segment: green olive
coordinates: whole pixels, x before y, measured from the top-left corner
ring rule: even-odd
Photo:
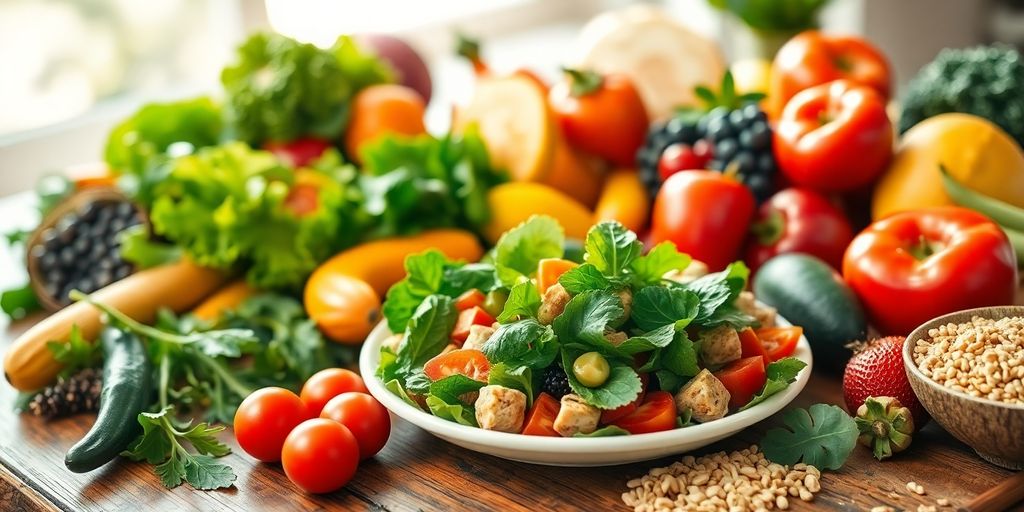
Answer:
[[[496,289],[487,293],[483,305],[484,310],[493,317],[497,317],[502,311],[507,301],[509,293],[503,289]]]
[[[609,378],[610,368],[608,361],[599,352],[587,352],[578,357],[573,364],[573,372],[578,381],[583,385],[591,388],[601,386]]]

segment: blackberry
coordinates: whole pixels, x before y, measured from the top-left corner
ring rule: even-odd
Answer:
[[[726,73],[721,89],[721,93],[717,95],[705,88],[700,87],[697,95],[705,100],[708,110],[689,110],[680,112],[670,120],[652,125],[644,144],[638,152],[637,163],[642,181],[652,196],[656,195],[663,181],[672,174],[686,169],[705,168],[720,171],[734,169],[738,177],[752,192],[759,202],[768,198],[772,192],[777,167],[772,150],[772,133],[766,115],[757,104],[760,95],[736,95],[731,75]]]
[[[550,395],[555,399],[559,400],[564,396],[573,392],[568,382],[568,378],[563,368],[556,364],[553,364],[546,369],[543,378],[542,390]]]

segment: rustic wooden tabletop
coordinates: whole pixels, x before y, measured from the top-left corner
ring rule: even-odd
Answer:
[[[650,468],[671,464],[678,456],[629,465],[599,468],[558,468],[512,462],[456,447],[396,418],[390,441],[377,457],[363,463],[353,481],[341,491],[323,496],[306,495],[288,481],[279,465],[261,464],[240,452],[229,434],[221,435],[236,451],[224,459],[239,475],[234,489],[200,493],[185,486],[172,490],[164,489],[150,466],[120,459],[90,474],[74,474],[63,467],[64,452],[87,432],[94,416],[86,415],[50,422],[14,411],[15,389],[0,382],[0,510],[152,510],[156,511],[209,510],[310,510],[319,509],[401,511],[630,510],[619,499],[627,480],[645,474]],[[1014,474],[987,463],[933,422],[916,435],[909,450],[882,464],[874,460],[866,448],[858,448],[841,470],[824,474],[821,492],[813,503],[790,502],[796,510],[866,510],[879,505],[914,511],[920,505],[935,505],[939,498],[947,498],[955,508]],[[817,372],[793,405],[804,406],[820,402],[842,404],[839,377]],[[0,199],[0,229],[32,222],[30,203],[23,195],[16,201]],[[758,441],[775,417],[701,451],[733,450]],[[0,284],[9,285],[21,279],[17,256],[0,249]],[[0,319],[0,351],[4,351],[16,335],[38,320],[38,316],[7,325]],[[906,490],[907,481],[922,483],[927,495],[919,496]]]

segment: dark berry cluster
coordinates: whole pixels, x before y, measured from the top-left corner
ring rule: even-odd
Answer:
[[[568,382],[568,378],[563,368],[556,364],[553,364],[546,369],[543,378],[542,390],[550,395],[554,398],[559,400],[564,396],[573,392]]]

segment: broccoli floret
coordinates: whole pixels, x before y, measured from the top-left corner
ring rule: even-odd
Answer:
[[[944,113],[957,112],[973,114],[994,122],[1020,143],[1024,143],[1024,61],[1016,49],[998,46],[980,46],[966,49],[944,49],[933,61],[922,68],[910,83],[902,101],[903,108],[898,127],[901,134],[924,119]]]

